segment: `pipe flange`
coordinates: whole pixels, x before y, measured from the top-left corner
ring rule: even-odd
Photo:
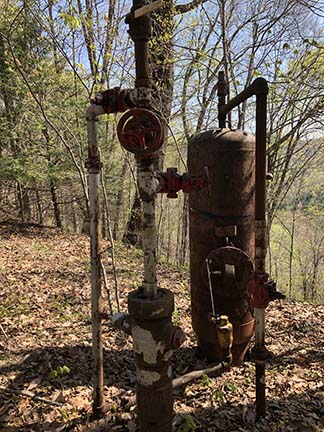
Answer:
[[[155,320],[167,317],[171,315],[174,309],[174,297],[171,291],[166,289],[159,288],[155,297],[151,298],[147,298],[142,296],[141,290],[132,291],[128,295],[128,310],[130,314],[133,318],[144,320]]]

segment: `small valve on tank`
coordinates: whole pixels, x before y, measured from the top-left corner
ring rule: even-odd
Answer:
[[[228,316],[224,315],[217,315],[209,314],[209,318],[211,322],[215,324],[217,335],[217,337],[222,355],[221,360],[229,364],[232,362],[232,355],[231,351],[233,340],[233,327],[229,320]]]

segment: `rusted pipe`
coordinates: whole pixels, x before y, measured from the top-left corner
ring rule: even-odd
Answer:
[[[100,219],[99,204],[100,172],[101,166],[100,155],[98,145],[96,124],[97,116],[104,114],[104,110],[100,105],[91,104],[88,108],[86,113],[88,140],[88,159],[86,163],[89,174],[89,192],[90,212],[89,216],[90,222],[91,276],[91,296],[92,318],[92,344],[93,366],[93,413],[97,416],[102,415],[104,410],[103,395],[103,356],[102,333],[102,321],[101,317],[102,309],[102,289],[101,266],[101,253],[100,236],[99,217]]]
[[[174,308],[173,295],[170,290],[158,289],[155,298],[144,298],[140,296],[138,291],[131,292],[128,297],[128,308],[131,320],[131,328],[134,347],[136,366],[136,394],[138,418],[141,432],[172,432],[173,405],[172,374],[171,360],[174,346],[174,334],[179,330],[172,326],[172,313]]]
[[[268,91],[268,87],[267,82],[264,78],[260,77],[255,79],[251,85],[246,88],[240,93],[225,104],[220,107],[220,113],[218,114],[224,115],[228,114],[232,109],[236,107],[249,98],[254,95],[263,94],[267,95]]]
[[[143,158],[136,154],[138,159],[137,172],[137,179],[139,192],[142,203],[142,245],[144,253],[144,276],[141,288],[142,292],[145,297],[154,297],[157,293],[156,270],[156,245],[157,237],[155,219],[155,205],[157,186],[153,165],[154,155],[147,155]],[[151,36],[151,20],[149,16],[145,15],[134,20],[134,11],[146,4],[144,0],[133,0],[133,5],[131,12],[126,21],[129,25],[129,34],[134,42],[135,48],[136,78],[135,83],[138,93],[137,107],[150,107],[151,97],[151,82],[149,70],[148,53],[148,41]]]
[[[151,84],[149,76],[149,68],[148,55],[147,40],[140,39],[135,41],[135,48],[136,70],[136,76],[135,87],[138,88],[142,87],[149,88],[151,87]],[[148,19],[147,16],[142,18]]]
[[[221,119],[231,110],[250,97],[256,94],[256,174],[255,203],[255,218],[256,242],[255,265],[256,271],[261,273],[265,271],[266,241],[266,224],[265,220],[266,204],[266,126],[267,104],[268,85],[266,79],[259,77],[253,83],[225,105],[219,105],[219,118]]]
[[[173,349],[181,343],[180,331],[172,326],[173,296],[171,291],[158,289],[156,274],[156,247],[157,237],[155,215],[155,203],[158,184],[153,163],[159,155],[148,146],[149,151],[143,152],[134,152],[137,160],[137,179],[139,192],[142,203],[142,246],[144,254],[144,275],[142,283],[138,290],[131,292],[128,297],[128,308],[135,354],[136,370],[136,392],[138,419],[141,432],[172,432],[173,411],[172,374],[171,358]],[[135,11],[146,4],[145,0],[133,0],[133,7],[125,22],[129,24],[129,33],[135,45],[135,52],[136,74],[135,86],[137,90],[137,109],[142,108],[151,109],[151,80],[149,72],[148,51],[148,41],[151,36],[151,24],[150,17],[146,15],[135,18]],[[145,137],[141,137],[141,142],[144,146]],[[138,123],[136,128],[142,127]]]
[[[136,10],[146,5],[145,0],[133,0],[133,5],[130,13],[126,18],[126,23],[129,24],[129,33],[134,43],[136,76],[135,83],[135,87],[138,89],[143,89],[143,97],[139,106],[148,106],[150,97],[151,80],[149,74],[148,44],[152,32],[151,27],[151,19],[149,15],[145,15],[135,18],[134,13]]]
[[[256,94],[256,155],[255,196],[255,271],[257,275],[265,275],[265,262],[267,247],[266,216],[266,132],[267,100],[268,88],[267,81],[263,78],[257,78],[253,83],[225,105],[219,104],[219,116],[220,126],[225,122],[226,114],[231,110],[250,97]],[[255,321],[255,340],[256,386],[256,418],[264,417],[266,409],[265,384],[265,308],[260,308],[254,307]],[[220,76],[222,85],[222,78]]]
[[[205,375],[214,377],[219,376],[225,371],[226,371],[230,368],[230,364],[225,362],[221,362],[217,364],[204,369],[194,370],[183,375],[177,377],[172,380],[172,389],[176,389],[187,384],[192,381],[196,380],[203,377]],[[135,395],[128,398],[126,407],[129,408],[136,403],[136,395]]]
[[[256,240],[260,239],[261,245],[256,244],[256,254],[255,259],[256,271],[261,272],[265,272],[266,232],[265,216],[266,202],[266,126],[267,104],[268,85],[266,79],[259,77],[250,86],[245,89],[238,95],[232,99],[225,105],[219,105],[219,118],[222,119],[227,113],[250,97],[256,94],[256,149],[255,200]]]
[[[264,79],[258,78],[258,93],[256,93],[256,179],[255,202],[256,247],[255,262],[255,267],[256,271],[261,273],[265,271],[266,241],[267,236],[266,233],[266,128],[267,106],[267,99],[268,87],[266,82]]]
[[[254,308],[255,320],[255,345],[254,349],[256,372],[255,383],[256,381],[256,419],[258,419],[265,416],[266,410],[266,396],[265,389],[266,391],[265,378],[265,313],[265,308]]]
[[[255,269],[256,273],[265,274],[265,261],[267,249],[266,214],[266,127],[268,86],[264,79],[259,78],[257,82],[256,105],[256,179],[255,202]],[[265,416],[266,408],[266,404],[265,363],[265,308],[255,308],[254,311],[256,321],[255,326],[256,384],[256,417],[257,419]]]
[[[108,319],[110,318],[112,323],[115,328],[121,330],[128,335],[131,335],[130,314],[116,313],[115,315],[105,317]]]
[[[217,90],[218,102],[218,115],[219,127],[221,128],[225,128],[226,126],[226,113],[223,113],[222,110],[226,103],[226,87],[225,76],[224,71],[219,71],[218,78],[218,86]]]

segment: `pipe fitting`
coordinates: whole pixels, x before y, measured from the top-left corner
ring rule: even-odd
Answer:
[[[111,316],[111,321],[113,325],[116,329],[122,330],[124,332],[128,335],[131,335],[131,331],[130,316],[129,314],[117,313]]]
[[[267,95],[269,90],[267,80],[262,77],[259,77],[255,79],[252,84],[254,92],[255,95],[262,94]]]
[[[176,349],[180,347],[185,341],[186,340],[186,336],[182,329],[178,326],[174,326],[172,331],[170,344],[172,349]]]
[[[113,113],[123,112],[130,108],[134,108],[136,105],[137,97],[137,93],[138,93],[136,89],[120,89],[120,87],[116,87],[114,88],[103,91],[97,93],[94,100],[92,102],[93,105],[102,107],[103,111],[108,114]]]
[[[142,5],[139,1],[138,4],[131,9],[131,13],[126,16],[125,23],[129,25],[129,29],[128,33],[130,34],[131,38],[134,42],[141,40],[147,41],[151,38],[152,34],[151,19],[149,15],[144,15],[136,19],[135,20],[134,14],[135,10],[141,7],[146,5],[143,1]]]
[[[171,359],[173,350],[170,345],[171,335],[174,329],[171,322],[174,305],[173,294],[167,289],[158,289],[155,297],[145,298],[141,290],[131,292],[128,296],[128,308],[131,319],[131,327],[134,346],[136,369],[136,395],[138,416],[141,432],[150,432],[154,431],[167,432],[172,432],[173,403],[172,386],[172,368]],[[177,337],[181,337],[179,331]]]
[[[233,342],[233,327],[229,320],[228,316],[222,314],[217,321],[217,334],[219,342],[222,352],[222,360],[230,364],[232,361],[232,357],[231,350]]]

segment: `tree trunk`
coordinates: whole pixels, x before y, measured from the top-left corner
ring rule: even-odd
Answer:
[[[150,53],[152,69],[152,83],[153,91],[152,95],[153,101],[153,106],[159,116],[164,128],[164,147],[161,152],[156,164],[156,169],[162,170],[164,161],[164,153],[167,143],[169,129],[168,127],[171,114],[174,82],[174,50],[173,43],[174,21],[174,4],[173,0],[166,0],[160,8],[152,14],[152,45]]]
[[[23,194],[21,185],[19,181],[17,181],[17,195],[19,206],[18,218],[19,216],[20,218],[22,223],[25,223],[25,214],[24,205]]]
[[[36,206],[38,215],[37,219],[38,219],[39,224],[43,226],[44,224],[43,214],[42,211],[40,195],[38,190],[36,186],[35,190],[36,200]]]
[[[57,228],[63,229],[63,226],[61,212],[58,202],[57,193],[57,189],[55,184],[53,180],[51,178],[50,183],[50,191],[53,205],[55,222]]]
[[[55,223],[56,227],[62,229],[63,225],[62,219],[61,210],[58,203],[57,192],[57,188],[55,179],[50,175],[49,183],[50,189],[51,198],[53,206]],[[42,132],[45,138],[46,148],[48,152],[47,157],[48,169],[51,170],[55,166],[57,161],[53,160],[50,155],[50,145],[51,147],[50,136],[47,127],[43,127]]]

